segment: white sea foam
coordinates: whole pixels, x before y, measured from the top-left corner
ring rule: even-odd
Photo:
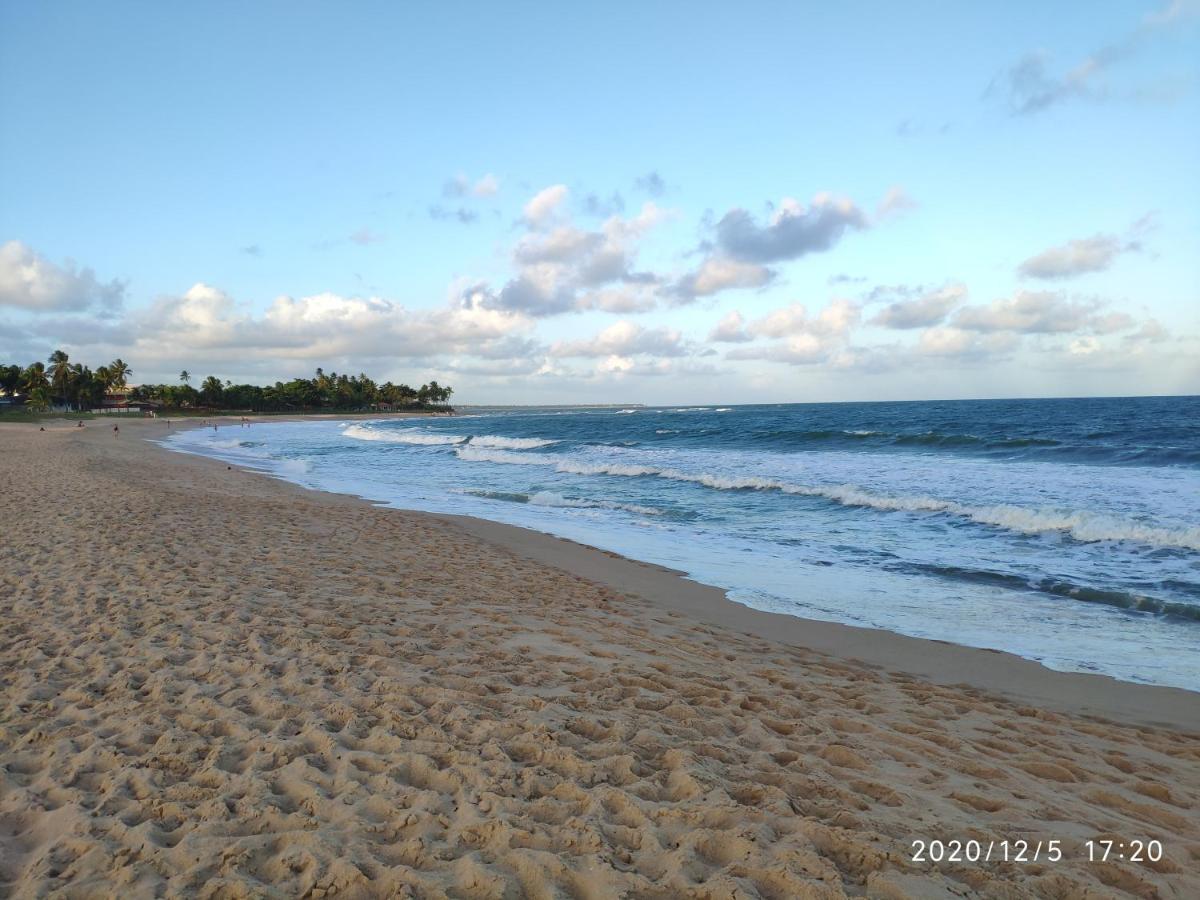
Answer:
[[[583,498],[569,498],[557,493],[548,491],[540,491],[530,496],[528,502],[533,505],[568,508],[595,508],[627,511],[638,515],[653,516],[663,515],[663,511],[654,507],[603,500],[595,500]]]
[[[616,414],[633,414],[639,411],[636,409],[622,409],[618,410]]]
[[[310,461],[303,459],[282,459],[275,462],[276,469],[279,473],[289,478],[297,477],[306,474],[310,471],[311,467]]]
[[[559,443],[555,440],[535,438],[515,438],[493,435],[482,435],[472,436],[439,432],[432,432],[415,429],[396,430],[378,429],[369,426],[353,425],[343,430],[343,436],[361,440],[424,446],[434,446],[468,444],[475,446],[508,449],[534,449]]]
[[[374,428],[368,425],[351,425],[342,431],[343,436],[359,440],[418,445],[448,445],[461,443],[467,436],[444,433],[437,433],[414,430],[388,430]]]
[[[760,476],[729,476],[710,473],[692,473],[673,468],[621,463],[592,463],[551,456],[536,456],[479,450],[463,447],[457,453],[464,460],[506,464],[547,465],[564,474],[634,477],[654,477],[699,484],[717,490],[777,491],[785,494],[824,498],[843,505],[881,510],[953,515],[983,524],[1025,534],[1063,533],[1080,542],[1127,541],[1153,546],[1200,550],[1200,527],[1168,528],[1081,511],[1027,508],[1009,505],[974,506],[923,495],[890,495],[871,492],[854,485],[803,485]]]
[[[470,441],[471,445],[489,448],[512,449],[535,449],[549,446],[559,443],[559,440],[535,438],[517,438],[489,435],[473,436]]]

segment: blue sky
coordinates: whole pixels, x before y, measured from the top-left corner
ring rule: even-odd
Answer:
[[[1200,392],[1200,10],[1195,2],[1096,4],[909,4],[900,18],[889,4],[439,4],[435,10],[383,3],[1,3],[0,22],[0,359],[27,362],[60,346],[93,366],[122,355],[139,381],[173,379],[180,369],[258,383],[328,369],[455,385],[457,400],[487,402],[722,402]]]

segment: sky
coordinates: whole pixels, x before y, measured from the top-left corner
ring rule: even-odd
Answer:
[[[180,372],[262,384],[328,371],[454,386],[456,403],[721,403],[1200,393],[1200,0],[1105,3],[918,3],[803,3],[236,3],[0,2],[0,361],[26,364],[59,348],[92,367],[123,357],[138,383],[176,381]]]

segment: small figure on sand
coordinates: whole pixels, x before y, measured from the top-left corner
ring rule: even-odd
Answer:
[[[114,424],[113,429],[114,435],[120,436],[119,435],[119,426]]]
[[[82,428],[84,427],[84,423],[82,421],[78,421],[77,424],[77,428]]]

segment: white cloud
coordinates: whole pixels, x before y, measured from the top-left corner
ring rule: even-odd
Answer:
[[[611,216],[596,230],[583,230],[567,222],[535,228],[519,240],[512,251],[516,272],[500,291],[489,294],[485,305],[541,317],[586,309],[598,309],[620,312],[640,311],[653,307],[659,282],[656,275],[634,270],[638,241],[665,217],[666,213],[653,203],[646,203],[636,215],[630,218]],[[541,204],[535,212],[550,216],[562,198],[549,205]]]
[[[471,190],[472,194],[478,197],[488,197],[493,196],[499,192],[500,188],[500,182],[493,174],[487,173],[474,184]]]
[[[951,326],[937,326],[926,330],[921,334],[916,347],[918,353],[925,356],[970,358],[975,361],[981,361],[989,357],[1010,352],[1016,349],[1020,341],[1018,335],[1008,332],[986,335]]]
[[[960,283],[952,283],[912,299],[896,301],[888,305],[872,318],[871,323],[887,328],[896,329],[910,329],[935,325],[941,323],[945,318],[967,295],[966,286]]]
[[[708,340],[714,342],[737,343],[748,342],[754,338],[746,330],[746,321],[740,311],[734,310],[726,314],[718,323],[709,334]]]
[[[859,229],[867,227],[867,218],[852,201],[824,192],[816,195],[808,207],[792,198],[784,198],[765,225],[758,225],[745,209],[735,209],[727,212],[716,225],[718,244],[727,256],[744,262],[768,263],[799,258],[806,254],[830,249],[848,228]]]
[[[536,228],[541,227],[556,216],[568,193],[567,186],[560,184],[556,184],[540,191],[526,203],[523,210],[525,219],[529,225]]]
[[[707,296],[733,288],[754,288],[763,286],[773,279],[774,273],[766,267],[758,264],[741,262],[723,256],[712,256],[705,260],[697,271],[684,277],[674,286],[673,291],[680,301],[687,302],[698,297]]]
[[[1005,93],[1011,114],[1016,115],[1035,114],[1070,100],[1086,100],[1101,101],[1119,99],[1141,100],[1162,93],[1154,88],[1116,89],[1104,81],[1104,77],[1120,64],[1144,53],[1170,27],[1200,12],[1200,4],[1192,0],[1171,0],[1163,10],[1144,16],[1141,22],[1113,43],[1101,47],[1086,57],[1074,67],[1060,74],[1052,73],[1050,56],[1042,51],[1029,53],[993,81],[985,94]]]
[[[12,240],[0,246],[0,306],[10,306],[37,311],[54,310],[80,310],[93,306],[111,308],[120,307],[125,293],[125,283],[115,279],[106,284],[99,282],[91,268],[80,268],[70,259],[61,266],[55,264],[20,241]]]
[[[1051,280],[1071,278],[1084,274],[1103,271],[1109,268],[1119,254],[1139,249],[1139,244],[1126,242],[1114,235],[1099,234],[1089,238],[1068,241],[1066,244],[1048,249],[1024,261],[1019,267],[1019,272],[1022,276]]]
[[[1079,331],[1103,322],[1103,317],[1098,316],[1099,301],[1072,301],[1059,292],[1021,290],[1011,297],[998,299],[985,306],[964,307],[957,312],[952,324],[959,328],[981,332],[1009,331],[1027,334],[1063,334]]]
[[[301,360],[317,362],[354,358],[425,360],[448,354],[467,354],[493,359],[508,343],[513,353],[531,355],[530,345],[512,342],[514,337],[531,329],[532,323],[524,317],[480,306],[478,293],[465,290],[451,305],[433,310],[413,310],[379,297],[359,297],[325,293],[298,298],[279,296],[262,315],[253,314],[217,288],[199,282],[181,296],[160,297],[150,307],[128,317],[128,331],[133,344],[126,352],[149,363],[174,361],[242,364],[252,355],[268,361]]]
[[[739,342],[745,342],[759,337],[775,340],[770,344],[737,348],[728,352],[726,358],[732,360],[758,359],[804,365],[828,362],[845,349],[850,333],[861,317],[861,307],[851,301],[839,298],[832,301],[816,315],[811,315],[803,304],[795,303],[772,311],[758,319],[745,324],[739,312],[726,316],[709,339]]]
[[[673,357],[686,355],[689,351],[684,345],[680,331],[663,327],[655,328],[646,328],[623,319],[604,329],[590,340],[557,342],[550,347],[550,355],[557,357],[628,357],[641,354],[659,357]]]

